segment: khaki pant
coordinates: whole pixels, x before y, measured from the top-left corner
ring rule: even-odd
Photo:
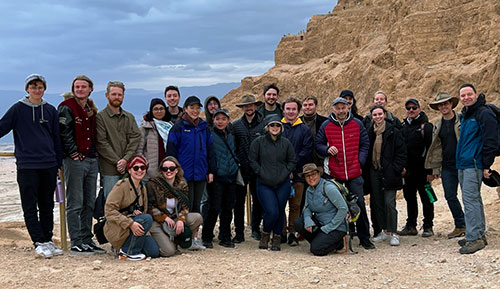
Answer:
[[[160,223],[154,221],[151,228],[150,232],[152,236],[157,243],[160,250],[160,256],[164,257],[168,257],[176,254],[177,246],[174,241],[170,240],[170,237],[164,232]],[[203,223],[203,219],[200,213],[188,213],[186,217],[185,225],[189,227],[193,233],[193,239],[195,235],[196,237],[200,225]]]
[[[300,216],[301,212],[301,206],[302,198],[304,191],[304,183],[300,182],[295,182],[291,184],[293,188],[295,192],[295,193],[294,197],[289,199],[288,204],[289,204],[288,225],[285,225],[287,224],[285,215],[285,224],[284,228],[283,232],[285,235],[288,228],[288,232],[294,232],[296,231],[294,227],[294,221]]]

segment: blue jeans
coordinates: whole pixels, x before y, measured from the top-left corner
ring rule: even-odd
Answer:
[[[482,201],[480,189],[482,182],[483,173],[481,169],[469,168],[470,169],[458,170],[458,177],[462,192],[462,195],[465,212],[465,226],[466,230],[465,239],[468,241],[478,240],[484,236],[486,228],[485,221],[484,209]]]
[[[447,201],[450,210],[454,219],[455,227],[458,228],[464,228],[465,226],[464,211],[463,213],[462,207],[459,201],[457,196],[458,182],[458,171],[455,169],[443,169],[441,172],[441,176],[445,197]]]
[[[63,159],[64,169],[64,173],[66,185],[67,209],[67,217],[68,229],[72,246],[91,243],[93,235],[92,230],[92,221],[96,195],[98,167],[98,158],[87,158],[82,161],[69,158]]]
[[[159,248],[155,240],[151,236],[147,234],[151,228],[153,221],[152,215],[147,214],[141,214],[132,218],[134,221],[142,225],[144,229],[144,236],[135,236],[131,230],[128,237],[122,246],[121,250],[127,254],[132,255],[142,253],[149,257],[153,257],[154,258],[159,257]]]
[[[257,193],[259,201],[263,209],[263,232],[272,232],[277,235],[281,235],[284,226],[285,210],[286,204],[290,196],[291,186],[289,178],[286,178],[285,181],[278,185],[273,187],[267,186],[263,184],[257,179]]]
[[[120,179],[123,176],[117,175],[119,176],[111,175],[105,175],[101,174],[100,177],[101,184],[103,188],[104,198],[107,199],[107,197],[114,186]]]

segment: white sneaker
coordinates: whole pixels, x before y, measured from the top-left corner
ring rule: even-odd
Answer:
[[[192,245],[187,249],[190,250],[205,250],[206,248],[202,243],[202,241],[197,238],[194,238],[192,241]]]
[[[146,259],[146,255],[142,254],[143,253],[135,254],[127,254],[120,249],[120,251],[118,257],[119,260],[121,260],[138,261]]]
[[[389,239],[389,235],[387,234],[383,231],[381,231],[376,237],[372,238],[372,241],[376,243],[384,241]]]
[[[36,258],[44,258],[49,259],[47,258],[52,258],[53,255],[51,251],[46,245],[46,243],[35,242],[37,243],[35,243],[36,249],[35,247]]]
[[[391,235],[390,238],[390,245],[393,246],[398,246],[400,245],[399,236],[397,235]]]
[[[64,251],[55,246],[55,245],[52,241],[48,241],[50,242],[43,243],[51,252],[53,256],[56,256],[63,255]]]

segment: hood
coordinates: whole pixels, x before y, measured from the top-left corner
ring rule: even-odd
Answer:
[[[218,104],[220,109],[221,107],[220,100],[215,96],[210,96],[206,98],[204,104],[206,120],[211,126],[213,123],[213,116],[208,112],[207,105],[211,100],[215,100]]]
[[[328,117],[330,121],[331,121],[336,125],[340,126],[340,123],[336,118],[335,114],[333,112],[331,113],[330,113],[329,117]],[[348,111],[347,119],[345,121],[343,125],[345,125],[350,121],[351,121],[353,117],[353,113],[352,115],[351,111]]]
[[[428,118],[425,112],[421,111],[417,117],[410,122],[407,117],[406,119],[405,117],[404,122],[408,125],[419,125],[423,123],[428,122]]]
[[[41,114],[40,123],[46,122],[48,121],[44,119],[43,110],[43,106],[48,103],[43,99],[42,100],[40,104],[34,104],[32,103],[28,100],[29,96],[25,96],[25,97],[19,100],[19,102],[32,108],[32,118],[33,124],[35,121],[35,108],[37,107],[41,107]]]
[[[468,107],[464,106],[462,109],[462,114],[466,117],[468,117],[474,113],[477,109],[479,107],[486,104],[486,102],[485,95],[482,93],[480,93],[476,102],[472,106]]]

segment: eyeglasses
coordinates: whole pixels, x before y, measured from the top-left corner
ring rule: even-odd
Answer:
[[[406,110],[410,111],[411,110],[416,110],[419,108],[416,106],[406,106]]]
[[[281,124],[277,123],[270,123],[269,126],[272,127],[276,127],[280,128],[281,126]]]
[[[42,85],[40,86],[28,86],[28,88],[29,90],[40,91],[44,90],[46,88]]]
[[[163,166],[159,168],[164,172],[172,171],[170,172],[172,172],[176,170],[177,168],[177,166],[173,166],[165,167],[164,168]]]
[[[165,110],[165,108],[164,107],[160,107],[158,108],[153,108],[153,112],[160,112]]]
[[[135,171],[141,170],[144,171],[148,168],[144,165],[140,166],[134,166],[131,168]]]

